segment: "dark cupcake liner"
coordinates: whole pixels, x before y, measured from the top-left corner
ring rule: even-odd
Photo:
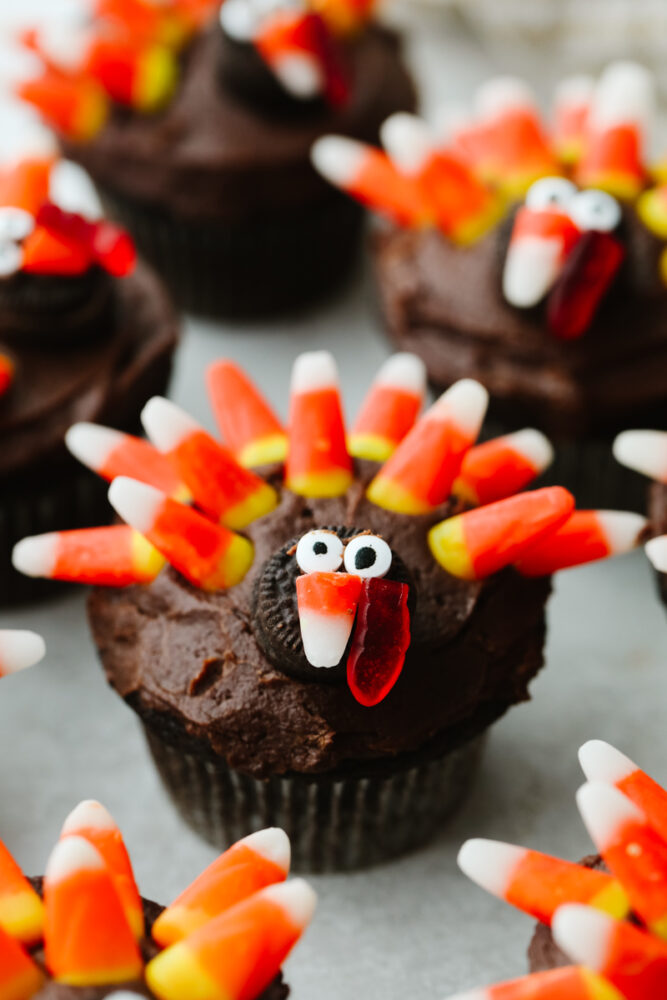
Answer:
[[[224,761],[202,757],[167,742],[151,728],[144,726],[148,745],[162,780],[173,801],[188,825],[220,850],[251,832],[270,826],[278,826],[286,831],[292,843],[292,862],[295,870],[313,872],[354,870],[387,861],[423,845],[434,836],[464,798],[480,762],[486,735],[485,730],[438,758],[405,764],[397,757],[392,773],[306,776],[291,774],[260,780],[230,769]]]
[[[191,312],[217,317],[256,317],[302,307],[327,295],[343,282],[358,259],[363,213],[357,205],[335,192],[328,193],[306,209],[292,209],[279,216],[257,217],[234,223],[191,221],[149,208],[103,187],[100,193],[110,215],[114,216],[132,233],[140,252],[162,275],[179,306]]]

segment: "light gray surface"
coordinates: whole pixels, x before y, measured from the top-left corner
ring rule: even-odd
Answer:
[[[613,562],[561,574],[551,603],[547,668],[533,685],[533,703],[517,708],[493,730],[481,776],[466,806],[437,843],[405,860],[364,874],[313,878],[321,899],[315,922],[287,966],[295,1000],[336,1000],[363,995],[368,1000],[438,1000],[449,992],[524,972],[530,922],[468,883],[455,867],[456,850],[469,835],[505,838],[576,859],[591,847],[574,808],[573,794],[581,780],[575,749],[588,737],[608,738],[640,761],[660,779],[667,780],[667,731],[664,724],[666,622],[642,553]],[[31,627],[43,633],[48,644],[47,660],[32,670],[2,682],[0,700],[0,834],[28,872],[40,872],[66,812],[82,797],[98,797],[108,805],[123,828],[143,893],[166,902],[215,856],[181,823],[158,783],[132,713],[106,688],[86,629],[83,594],[79,591],[40,606],[0,615],[0,627]],[[201,389],[204,364],[218,356],[230,355],[252,370],[276,406],[284,413],[291,362],[300,349],[331,348],[339,361],[348,414],[355,411],[371,375],[387,351],[380,334],[368,278],[363,277],[324,309],[274,326],[220,326],[189,321],[177,365],[172,397],[211,427],[211,418]],[[495,68],[478,48],[452,30],[437,48],[429,30],[421,30],[413,47],[415,61],[429,94],[458,94]],[[0,21],[8,12],[9,0],[0,0]]]

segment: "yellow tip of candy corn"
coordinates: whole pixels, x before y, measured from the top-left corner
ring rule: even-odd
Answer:
[[[256,468],[260,466],[276,463],[283,463],[287,456],[287,437],[283,434],[275,434],[255,441],[245,446],[237,457],[238,461],[246,468]]]
[[[254,557],[254,548],[251,542],[242,536],[236,535],[231,541],[225,553],[223,564],[220,568],[219,579],[204,588],[213,589],[228,588],[234,586],[242,581],[252,565]]]
[[[74,118],[72,124],[72,138],[77,141],[87,141],[93,138],[103,127],[106,122],[109,111],[109,101],[102,90],[95,89],[87,92],[83,100],[78,114]]]
[[[138,575],[145,578],[147,582],[153,580],[162,570],[166,562],[164,556],[142,535],[135,531],[132,535],[132,560]]]
[[[590,1000],[623,1000],[622,995],[609,982],[588,969],[581,967],[581,974],[587,989]]]
[[[628,915],[630,908],[630,904],[627,896],[620,882],[616,881],[612,881],[609,885],[590,900],[590,905],[596,909],[600,910],[619,920],[623,919]]]
[[[483,212],[461,223],[449,233],[449,237],[456,243],[462,246],[469,246],[476,242],[498,223],[505,214],[507,202],[499,195],[493,197],[488,208]]]
[[[637,214],[641,220],[651,232],[663,239],[667,239],[667,192],[663,189],[652,189],[641,194],[636,205]]]
[[[348,438],[347,444],[350,455],[356,458],[379,462],[385,462],[395,450],[396,444],[388,439],[375,434],[367,433],[353,433]]]
[[[140,61],[138,74],[133,95],[135,105],[139,111],[147,112],[154,111],[165,103],[173,92],[176,86],[178,74],[178,64],[173,54],[167,47],[156,46],[149,49]]]
[[[622,201],[631,201],[637,198],[643,186],[642,179],[636,176],[619,172],[610,171],[579,179],[585,187],[594,187],[602,190]]]
[[[287,488],[297,495],[313,498],[328,498],[343,495],[348,489],[352,482],[352,475],[348,470],[340,469],[325,473],[312,473],[292,477],[286,482]]]
[[[162,1000],[182,1000],[186,997],[190,1000],[227,1000],[221,992],[221,988],[202,966],[185,942],[180,942],[164,950],[148,964],[145,971],[146,982],[154,994]]]
[[[36,893],[26,890],[7,895],[0,899],[0,927],[7,931],[13,938],[27,945],[39,940],[42,934],[44,918],[44,909],[42,901]]]
[[[263,483],[256,490],[240,503],[224,512],[223,524],[233,530],[240,530],[259,518],[274,510],[278,503],[278,496],[275,490],[267,483]]]
[[[376,505],[388,510],[401,514],[414,515],[425,513],[432,509],[429,505],[419,500],[412,494],[401,487],[395,482],[386,478],[380,472],[371,483],[367,491],[368,499]]]
[[[428,535],[428,542],[432,553],[437,562],[450,574],[457,577],[470,580],[475,579],[474,569],[468,553],[464,537],[462,515],[457,515],[445,520],[431,529]]]

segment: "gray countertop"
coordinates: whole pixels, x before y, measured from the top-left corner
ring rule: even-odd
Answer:
[[[667,780],[667,729],[663,723],[667,626],[645,558],[637,553],[611,563],[590,566],[559,575],[550,607],[547,667],[532,686],[533,702],[517,708],[494,727],[479,780],[462,810],[436,843],[404,860],[362,874],[312,878],[321,899],[315,921],[286,967],[295,1000],[331,1000],[362,995],[369,1000],[441,1000],[448,992],[523,973],[531,922],[467,882],[455,865],[456,850],[466,836],[487,836],[515,841],[575,859],[591,847],[572,799],[581,777],[576,760],[577,747],[592,736],[610,740],[639,761],[659,779]],[[0,834],[26,871],[39,874],[65,815],[82,797],[98,797],[112,810],[124,832],[143,894],[166,902],[212,859],[215,853],[181,823],[158,782],[133,714],[105,685],[86,627],[83,592],[75,591],[41,605],[0,614],[0,627],[30,627],[45,635],[48,651],[43,664],[3,682],[0,691]],[[210,427],[211,417],[201,389],[204,364],[223,354],[237,359],[255,375],[278,408],[284,413],[291,362],[299,350],[329,347],[338,358],[348,414],[354,412],[376,367],[388,353],[373,306],[371,283],[361,271],[354,283],[320,310],[272,325],[228,325],[188,321],[173,384],[173,398]],[[437,46],[430,29],[415,32],[412,51],[431,102],[435,94],[456,96],[497,67],[454,23]]]

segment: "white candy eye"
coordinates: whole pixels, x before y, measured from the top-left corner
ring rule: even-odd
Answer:
[[[15,273],[21,268],[23,257],[20,247],[15,242],[11,242],[0,241],[0,277],[8,277]]]
[[[9,240],[18,242],[28,237],[33,230],[35,223],[32,215],[23,209],[8,206],[0,208],[0,240],[4,242]]]
[[[567,208],[577,192],[577,188],[572,182],[562,177],[555,176],[542,178],[534,183],[527,192],[525,203],[528,208],[536,210],[543,210]]]
[[[344,562],[346,571],[350,574],[365,578],[385,576],[391,567],[392,559],[392,551],[388,544],[380,537],[371,535],[359,535],[351,540],[346,547]]]
[[[299,568],[306,574],[314,572],[334,572],[339,569],[343,561],[343,542],[334,532],[318,529],[309,532],[299,540],[296,551],[296,558]]]
[[[619,203],[611,196],[602,190],[590,189],[578,193],[572,201],[568,208],[569,215],[580,230],[585,231],[593,230],[601,232],[611,232],[617,227],[621,220],[621,209]]]

